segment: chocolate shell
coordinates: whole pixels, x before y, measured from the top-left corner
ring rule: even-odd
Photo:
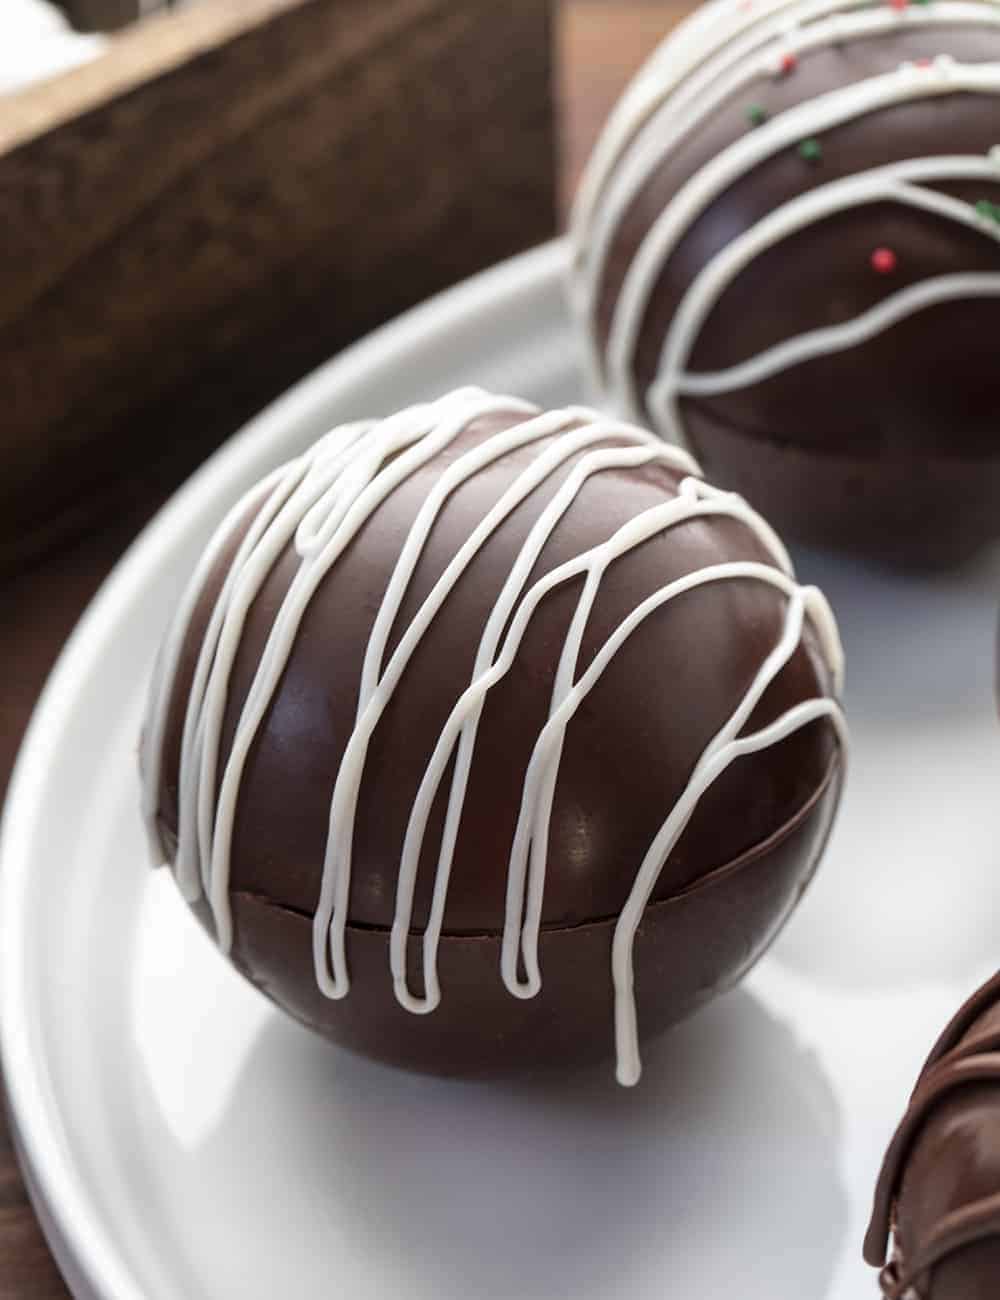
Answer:
[[[774,939],[812,877],[835,815],[843,768],[844,726],[837,701],[842,657],[832,614],[818,591],[798,586],[777,536],[737,497],[710,489],[686,455],[644,432],[580,409],[543,413],[517,400],[464,390],[386,420],[340,428],[250,493],[221,525],[177,612],[159,660],[143,741],[145,805],[156,860],[170,862],[184,895],[239,970],[293,1016],[361,1053],[426,1071],[479,1074],[605,1059],[616,1049],[623,1083],[639,1078],[638,1037],[660,1031],[739,979]]]
[[[1000,974],[982,988],[963,1006],[937,1043],[922,1072],[904,1118],[887,1153],[877,1189],[874,1212],[865,1245],[865,1258],[879,1268],[885,1300],[995,1300],[1000,1286]]]
[[[595,383],[622,412],[694,452],[713,481],[741,492],[789,537],[906,565],[937,566],[960,561],[1000,535],[1000,375],[993,344],[1000,315],[1000,10],[984,0],[846,4],[841,0],[725,0],[703,6],[664,43],[617,107],[585,177],[572,223],[572,301],[590,344]]]

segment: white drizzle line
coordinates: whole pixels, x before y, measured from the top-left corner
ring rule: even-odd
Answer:
[[[864,7],[866,0],[855,6],[838,0],[766,0],[751,6],[719,0],[701,5],[675,28],[659,45],[624,92],[612,112],[589,161],[574,203],[571,225],[575,231],[585,230],[593,218],[609,180],[636,138],[688,77],[723,48],[751,46],[809,18],[812,14]],[[577,241],[576,248],[580,253],[584,246]],[[740,39],[749,36],[749,43]]]
[[[623,395],[628,410],[638,416],[639,406],[631,365],[641,326],[655,284],[680,239],[714,199],[749,170],[795,144],[858,117],[913,99],[964,92],[1000,94],[1000,65],[964,66],[940,59],[927,69],[911,66],[835,91],[785,112],[721,153],[685,184],[650,229],[629,268],[615,308],[608,346],[608,367],[615,389]]]
[[[982,219],[971,205],[918,184],[962,180],[1000,180],[996,158],[948,157],[910,160],[842,179],[785,203],[730,244],[703,268],[687,291],[672,322],[661,353],[658,376],[648,393],[649,406],[663,435],[683,445],[686,441],[678,397],[717,394],[759,381],[803,360],[861,343],[911,313],[954,297],[994,296],[997,275],[982,273],[945,276],[915,286],[848,324],[810,332],[776,346],[761,356],[713,375],[684,374],[684,370],[709,315],[737,276],[762,254],[806,226],[852,207],[883,202],[894,202],[923,210],[970,228],[995,243],[1000,243],[1000,225]]]
[[[183,594],[157,658],[150,690],[151,699],[161,701],[162,707],[150,711],[143,733],[141,747],[143,780],[142,787],[142,809],[151,854],[154,858],[167,855],[157,821],[159,795],[162,779],[163,752],[168,714],[169,695],[177,674],[188,629],[201,593],[211,572],[221,559],[231,535],[249,505],[245,496],[228,513],[205,549]],[[265,515],[273,490],[288,472],[279,469],[263,480],[257,488],[265,502],[261,510],[261,518]],[[238,554],[227,577],[227,585],[240,559]]]
[[[751,4],[723,0],[704,4],[662,41],[615,106],[589,161],[574,204],[571,220],[575,258],[582,263],[593,243],[588,232],[602,209],[604,193],[612,179],[619,183],[618,165],[626,158],[636,139],[644,133],[655,150],[675,144],[677,108],[716,84],[724,72],[771,41],[772,72],[778,72],[783,53],[801,53],[812,40],[807,31],[810,24],[837,14],[849,22],[856,15],[868,20],[877,14],[884,15],[887,25],[922,27],[927,24],[993,24],[996,20],[996,0],[941,0],[932,9],[910,6],[902,11],[871,9],[868,0],[852,3],[836,0],[769,0]],[[652,122],[669,106],[669,131]],[[840,32],[851,32],[846,23]]]
[[[750,361],[720,372],[681,376],[676,389],[681,395],[698,396],[718,395],[762,382],[792,367],[816,358],[849,349],[873,338],[909,316],[927,308],[946,302],[971,297],[1000,297],[1000,273],[965,273],[937,277],[909,287],[849,322],[812,331],[769,349]]]
[[[472,763],[472,755],[488,688],[496,681],[496,653],[502,633],[546,542],[588,478],[610,468],[636,468],[662,458],[658,447],[594,451],[581,460],[537,521],[517,557],[484,631],[477,653],[470,687],[459,701],[443,731],[417,795],[406,833],[397,889],[397,912],[391,938],[392,969],[397,997],[408,1010],[420,1013],[431,1011],[440,1001],[436,959],[459,824]],[[448,764],[458,742],[458,748],[436,877],[430,920],[423,941],[424,1000],[412,997],[406,982],[406,951],[410,932],[416,875],[428,819]],[[562,439],[567,455],[574,454],[590,443],[607,438],[602,425],[591,425],[588,429]],[[509,635],[505,646],[509,655],[512,643]]]
[[[571,282],[573,306],[589,330],[611,247],[622,220],[641,189],[693,132],[756,82],[779,75],[782,55],[792,53],[800,57],[815,49],[862,40],[898,28],[901,23],[914,30],[951,27],[965,23],[971,26],[1000,27],[1000,7],[978,3],[939,3],[930,8],[911,7],[899,14],[887,6],[845,14],[840,6],[830,0],[814,0],[798,9],[799,26],[792,41],[783,33],[780,18],[750,29],[741,42],[731,42],[666,96],[655,118],[637,136],[634,146],[622,163],[597,210],[574,221],[571,238],[576,250],[576,270]]]
[[[246,756],[293,651],[301,620],[316,590],[365,521],[410,474],[427,464],[482,415],[508,414],[517,422],[458,456],[440,475],[410,529],[375,620],[362,668],[356,721],[333,790],[322,883],[313,936],[317,982],[327,997],[344,997],[351,986],[345,951],[352,841],[367,746],[410,658],[464,570],[495,530],[532,491],[575,456],[580,457],[525,539],[483,632],[471,678],[442,731],[411,810],[400,866],[389,956],[396,997],[413,1013],[431,1012],[441,999],[436,962],[453,859],[481,716],[488,692],[512,667],[530,621],[548,592],[583,575],[585,583],[559,660],[549,715],[528,765],[509,867],[500,975],[513,996],[533,997],[542,985],[538,959],[549,826],[568,723],[622,646],[653,612],[690,590],[723,580],[766,582],[789,599],[784,631],[737,710],[707,748],[645,857],[615,931],[612,956],[619,1080],[634,1084],[640,1073],[632,968],[635,933],[663,866],[706,790],[732,761],[826,718],[846,745],[842,715],[835,699],[820,698],[798,705],[759,734],[740,735],[760,699],[801,643],[807,613],[839,695],[844,659],[832,613],[820,592],[795,584],[787,554],[772,530],[741,499],[701,483],[691,458],[645,433],[576,408],[543,415],[527,404],[464,389],[437,403],[410,409],[389,420],[337,429],[304,456],[277,472],[232,511],[199,566],[179,609],[154,680],[144,760],[144,804],[152,840],[162,857],[156,818],[166,726],[185,639],[203,586],[253,499],[262,503],[229,568],[201,646],[185,717],[180,774],[180,845],[174,869],[188,899],[209,898],[221,948],[232,945],[228,858]],[[624,620],[578,679],[578,658],[587,621],[609,565],[650,538],[688,519],[720,516],[738,519],[754,532],[777,567],[751,562],[720,563],[683,577],[646,599]],[[657,461],[685,473],[677,497],[640,514],[610,538],[524,589],[547,541],[590,477],[610,469],[636,468]],[[383,666],[388,638],[433,525],[451,493],[498,458],[538,442],[539,455],[512,483],[455,555]],[[215,795],[221,731],[233,664],[250,608],[277,560],[293,544],[300,561],[272,627],[233,738],[217,801]],[[415,998],[406,985],[406,959],[417,870],[430,810],[456,749],[457,753],[423,953],[424,998]]]
[[[228,951],[232,939],[229,900],[230,855],[236,807],[247,757],[291,653],[302,620],[319,585],[366,520],[404,480],[447,448],[473,420],[497,412],[495,400],[463,390],[460,399],[440,408],[418,408],[418,418],[408,422],[405,414],[386,422],[345,467],[343,481],[338,481],[330,507],[305,518],[295,542],[303,561],[277,614],[236,730],[219,793],[210,856],[211,904],[218,923],[219,946]],[[320,909],[327,907],[338,884],[331,868],[334,847],[332,834],[326,854]],[[340,996],[347,970],[336,971],[331,981],[323,965],[320,985],[327,996]],[[340,777],[358,751],[357,745],[343,758]],[[512,403],[506,410],[528,414],[531,408]],[[338,893],[344,894],[349,883],[346,872]],[[343,925],[347,920],[341,915],[332,924]]]
[[[331,998],[345,997],[350,986],[346,963],[345,939],[351,871],[353,829],[368,744],[411,656],[453,587],[488,538],[525,498],[567,458],[567,445],[561,441],[519,476],[457,552],[401,639],[384,673],[380,671],[385,638],[379,635],[380,623],[387,634],[397,615],[410,578],[422,553],[424,542],[445,500],[456,488],[492,461],[527,443],[550,438],[580,418],[580,412],[564,411],[540,417],[488,440],[455,462],[437,483],[409,533],[380,612],[367,652],[356,726],[342,758],[334,792],[324,868],[324,882],[314,926],[314,954],[320,988]]]
[[[570,305],[582,326],[592,390],[599,391],[606,369],[594,317],[608,255],[622,217],[649,177],[694,130],[742,84],[740,61],[756,56],[753,75],[778,71],[781,55],[791,48],[785,37],[791,25],[787,1],[766,5],[763,22],[758,9],[750,20],[741,5],[737,25],[720,47],[714,40],[685,59],[683,52],[688,26],[711,26],[728,8],[727,3],[704,5],[659,47],[617,106],[600,137],[581,184],[570,220],[571,265],[568,285]],[[795,0],[797,28],[842,9],[842,0]],[[715,20],[695,23],[714,8]],[[763,56],[757,51],[768,42],[772,43]]]
[[[843,751],[848,739],[843,717],[834,701],[819,699],[796,706],[766,728],[749,735],[739,735],[767,687],[793,655],[801,637],[803,612],[807,603],[816,601],[815,588],[791,595],[782,639],[762,668],[745,699],[704,752],[685,791],[665,821],[640,867],[635,885],[617,925],[613,943],[613,963],[616,1016],[617,1079],[625,1086],[635,1085],[641,1073],[634,992],[633,954],[635,936],[662,868],[698,806],[700,798],[735,760],[776,744],[815,721],[826,718],[833,726]]]

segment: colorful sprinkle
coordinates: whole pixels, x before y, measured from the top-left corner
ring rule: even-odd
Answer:
[[[758,127],[764,124],[768,119],[768,114],[765,108],[758,104],[752,104],[747,110],[746,117],[749,124],[754,127]]]
[[[885,247],[875,249],[871,256],[871,265],[874,271],[882,275],[889,275],[896,271],[898,264],[898,257],[892,249]]]
[[[985,220],[1000,224],[1000,204],[997,204],[985,198],[978,201],[975,205],[975,209],[978,215]]]
[[[910,0],[889,0],[890,7],[897,12],[903,12],[907,10],[909,6]]]
[[[818,162],[823,157],[823,151],[821,142],[818,139],[813,138],[803,141],[798,148],[798,152],[803,159],[809,162]]]
[[[787,75],[795,71],[798,66],[798,56],[793,52],[787,52],[781,56],[779,66],[780,70],[783,74]]]

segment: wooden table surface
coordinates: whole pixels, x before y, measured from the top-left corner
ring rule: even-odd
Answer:
[[[117,520],[113,526],[0,586],[0,800],[4,792],[19,742],[38,694],[62,644],[97,587],[151,511],[147,510]],[[564,202],[568,202],[584,160],[608,111],[634,70],[687,6],[683,0],[565,0],[559,34]],[[27,1200],[3,1117],[0,1111],[0,1300],[64,1300],[68,1293],[50,1257]]]

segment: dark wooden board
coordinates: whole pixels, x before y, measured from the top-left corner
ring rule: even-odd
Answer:
[[[0,389],[5,395],[0,441],[0,565],[103,517],[123,501],[179,479],[252,413],[344,344],[448,284],[548,235],[556,226],[548,5],[535,0],[203,0],[192,8],[146,21],[120,37],[110,54],[67,79],[16,98],[0,119]],[[71,92],[91,108],[75,115],[62,100]],[[51,107],[58,124],[40,130],[35,119]]]

